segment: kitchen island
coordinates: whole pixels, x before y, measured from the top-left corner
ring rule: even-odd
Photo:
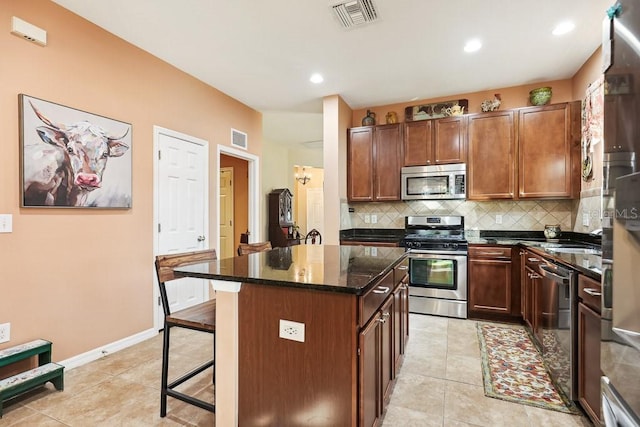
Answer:
[[[378,424],[389,400],[397,372],[401,364],[408,335],[408,288],[406,284],[407,264],[403,248],[314,245],[301,245],[177,268],[178,275],[211,279],[217,291],[216,336],[216,423],[222,425],[258,426],[263,425],[369,426]]]

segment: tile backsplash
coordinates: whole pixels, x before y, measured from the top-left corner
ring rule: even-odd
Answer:
[[[514,230],[543,231],[545,224],[560,224],[562,230],[574,230],[575,214],[577,201],[567,200],[507,201],[486,201],[448,200],[437,201],[430,200],[426,201],[416,201],[381,203],[352,203],[347,206],[356,210],[350,214],[347,209],[342,209],[341,223],[344,228],[392,228],[403,229],[405,216],[416,215],[464,215],[465,229],[494,230]],[[580,229],[575,231],[585,232],[581,225]],[[579,216],[580,225],[583,216]],[[377,222],[372,222],[374,215]],[[348,214],[348,218],[343,217]]]

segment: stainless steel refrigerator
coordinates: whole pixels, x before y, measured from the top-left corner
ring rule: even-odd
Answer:
[[[636,173],[640,144],[640,0],[621,0],[611,7],[603,24],[603,66],[605,74],[603,184],[602,189],[603,214],[602,325],[601,357],[602,379],[602,417],[607,427],[640,427],[640,173]]]

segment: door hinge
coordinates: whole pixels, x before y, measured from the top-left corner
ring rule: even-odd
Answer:
[[[358,348],[357,351],[357,355],[360,356],[360,352],[361,354],[360,349],[361,348]]]
[[[161,298],[162,297],[158,296],[158,302],[157,303],[159,307],[161,304]]]
[[[158,150],[158,160],[161,160],[161,150]]]
[[[161,225],[162,224],[158,223],[158,232],[161,232]]]

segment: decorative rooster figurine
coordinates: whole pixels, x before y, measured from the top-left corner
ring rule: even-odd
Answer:
[[[486,100],[482,101],[481,106],[481,108],[482,112],[486,112],[498,110],[501,104],[501,97],[499,93],[498,94],[494,94],[494,99],[492,100]]]

